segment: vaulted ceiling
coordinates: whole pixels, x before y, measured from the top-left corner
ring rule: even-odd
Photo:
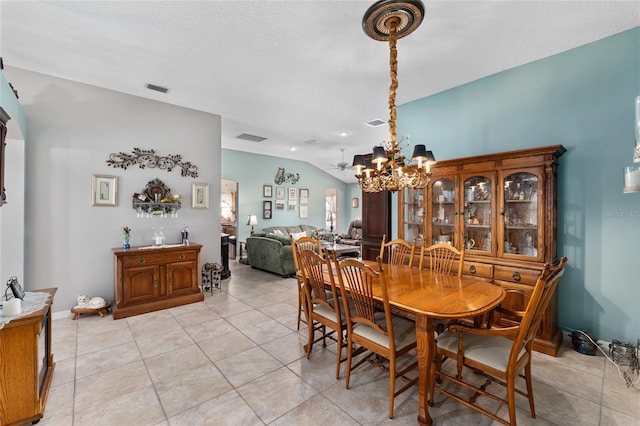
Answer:
[[[341,147],[348,163],[354,154],[366,152],[389,136],[387,125],[373,128],[363,124],[374,119],[388,120],[389,56],[388,44],[370,39],[362,31],[362,15],[374,1],[267,1],[0,1],[0,53],[6,67],[16,67],[207,112],[222,115],[222,147],[304,160],[346,181],[353,181],[351,168],[342,171],[336,166],[342,159]],[[398,105],[589,43],[640,25],[640,1],[424,1],[426,18],[414,33],[398,41],[399,81]],[[240,133],[265,137],[261,143],[237,139]],[[170,89],[165,94],[145,88],[149,83]],[[16,89],[28,94],[29,87]]]

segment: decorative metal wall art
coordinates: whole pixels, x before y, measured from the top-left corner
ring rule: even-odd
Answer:
[[[108,160],[106,160],[107,164],[112,167],[125,169],[136,164],[142,169],[147,168],[157,168],[171,172],[176,167],[180,167],[182,177],[198,177],[197,166],[187,161],[182,161],[182,154],[164,156],[160,156],[156,154],[155,150],[145,150],[138,148],[134,148],[132,154],[128,154],[123,152],[115,153],[111,153]]]
[[[285,173],[285,169],[281,167],[279,167],[277,172],[275,178],[274,182],[278,185],[281,185],[282,183],[289,182],[292,184],[296,184],[300,177],[298,173]]]
[[[172,217],[177,217],[177,212],[181,207],[180,194],[171,194],[171,189],[157,178],[147,183],[146,187],[138,193],[133,194],[132,204],[133,208],[137,213],[137,217],[148,217],[155,216],[166,217],[169,215]]]

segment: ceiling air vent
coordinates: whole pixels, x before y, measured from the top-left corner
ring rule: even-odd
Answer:
[[[235,137],[239,139],[252,142],[261,142],[267,139],[268,138],[264,137],[244,133]]]
[[[365,124],[371,127],[378,127],[383,125],[387,122],[379,119],[375,119],[373,120],[365,123]]]
[[[152,84],[146,84],[146,88],[152,90],[157,91],[163,93],[167,93],[169,89],[168,88]]]

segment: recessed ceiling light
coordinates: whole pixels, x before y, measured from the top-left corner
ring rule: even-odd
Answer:
[[[349,132],[345,131],[342,131],[338,134],[342,137],[345,137],[349,135]]]
[[[386,124],[386,121],[379,119],[375,119],[365,123],[363,123],[371,127],[378,127],[383,125]]]
[[[293,152],[296,151],[296,147],[291,147],[290,150],[291,151]]]

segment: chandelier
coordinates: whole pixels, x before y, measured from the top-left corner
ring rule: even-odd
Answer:
[[[425,188],[429,182],[431,177],[430,166],[435,160],[432,152],[426,150],[425,145],[415,145],[412,158],[418,164],[412,164],[401,154],[403,138],[398,142],[396,134],[396,91],[398,86],[397,73],[397,40],[413,32],[422,22],[424,15],[424,6],[420,0],[379,0],[368,9],[363,18],[363,28],[366,34],[375,40],[389,42],[390,56],[390,72],[389,107],[390,117],[388,121],[390,136],[389,141],[383,141],[380,145],[373,148],[373,153],[365,155],[355,155],[352,167],[356,169],[356,177],[360,188],[366,192],[378,192],[387,190],[395,192],[403,188],[418,189]]]

